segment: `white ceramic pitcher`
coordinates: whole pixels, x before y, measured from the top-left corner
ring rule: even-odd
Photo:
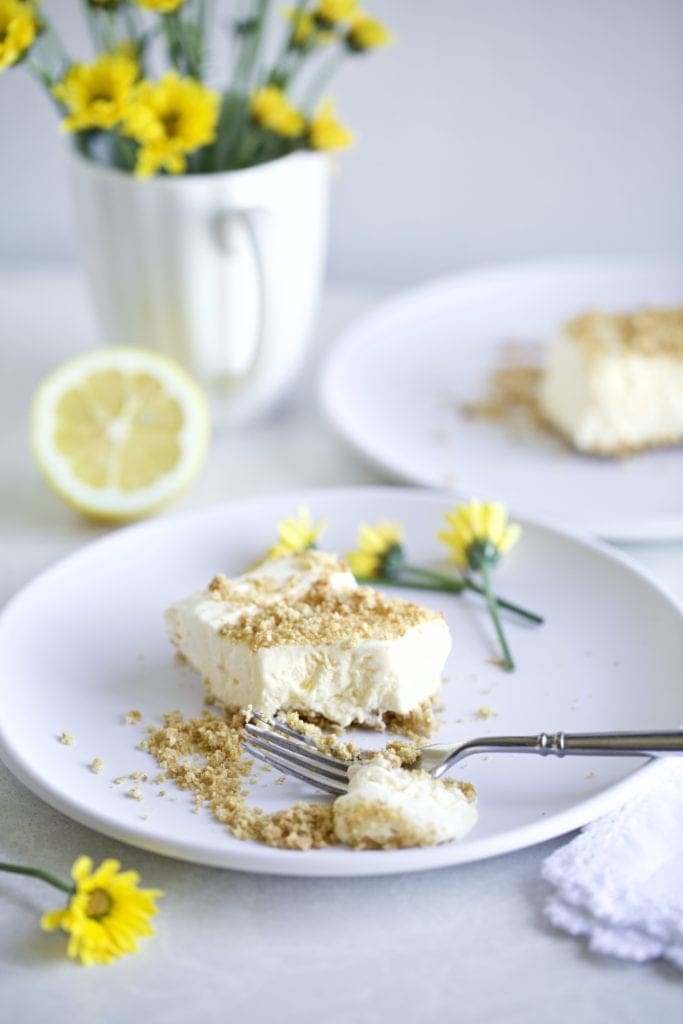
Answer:
[[[326,253],[330,164],[325,154],[302,152],[244,170],[141,180],[125,172],[92,162],[74,151],[71,161],[81,256],[103,330],[102,342],[150,346],[177,358],[196,376],[211,398],[215,424],[220,427],[250,420],[266,412],[287,394],[303,363],[320,293]]]

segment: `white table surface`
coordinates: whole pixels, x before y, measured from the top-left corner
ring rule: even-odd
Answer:
[[[0,1020],[82,1024],[144,1020],[151,1022],[323,1022],[353,1024],[394,1021],[520,1024],[539,1019],[586,1024],[680,1020],[682,975],[660,963],[637,965],[589,954],[582,943],[552,929],[541,915],[548,888],[540,877],[541,862],[565,838],[485,862],[418,874],[372,879],[288,879],[209,869],[167,859],[117,843],[67,819],[29,793],[0,765],[0,860],[35,864],[64,875],[77,855],[87,851],[96,861],[110,855],[141,871],[144,884],[165,889],[155,939],[145,941],[141,953],[104,968],[80,968],[65,959],[61,938],[41,933],[37,922],[43,909],[59,905],[60,895],[37,881],[0,874]],[[83,521],[48,492],[34,468],[27,448],[27,411],[35,384],[53,365],[99,341],[77,272],[69,268],[0,271],[0,414],[2,426],[0,532],[0,604],[47,565],[107,530]],[[315,368],[339,327],[383,297],[375,291],[331,288],[324,301],[311,365],[290,407],[271,421],[215,439],[202,477],[170,512],[244,496],[304,486],[387,482],[330,432],[314,401]],[[683,543],[629,547],[630,553],[664,584],[683,596]]]

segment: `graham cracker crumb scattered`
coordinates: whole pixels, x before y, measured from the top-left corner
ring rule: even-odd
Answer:
[[[281,775],[277,777],[275,781],[276,785],[282,785],[287,781],[285,775]]]
[[[60,743],[67,746],[74,746],[76,741],[74,736],[70,733],[66,731],[63,731],[58,738]]]
[[[492,707],[488,706],[481,706],[475,713],[475,718],[481,720],[487,720],[497,716],[497,712]]]
[[[167,712],[161,727],[148,726],[148,751],[155,759],[164,777],[174,781],[180,788],[195,793],[194,808],[204,807],[238,839],[260,842],[277,848],[303,850],[322,848],[339,843],[334,831],[332,803],[299,803],[285,810],[269,814],[249,803],[246,784],[253,773],[254,761],[244,756],[241,746],[246,714],[224,710],[221,717],[205,709],[198,717],[185,719],[180,711]],[[290,728],[297,728],[328,752],[335,751],[334,756],[355,756],[356,746],[342,741],[335,735],[325,737],[320,727],[289,715],[286,720]],[[414,764],[419,754],[419,746],[404,740],[394,739],[386,746],[387,754],[399,767]],[[430,704],[428,713],[423,711],[402,720],[425,729],[425,715],[430,726],[434,710]]]
[[[541,355],[537,348],[508,342],[502,348],[499,364],[490,375],[487,394],[481,399],[460,403],[459,408],[461,415],[468,419],[484,419],[496,422],[504,421],[508,426],[522,428],[546,426],[545,420],[540,408],[538,393],[542,378]]]
[[[180,712],[174,711],[164,715],[164,724],[159,728],[150,728],[149,750],[166,776],[183,789],[192,791],[210,811],[215,819],[224,824],[235,837],[282,848],[303,850],[323,847],[337,842],[333,828],[331,805],[299,804],[284,811],[269,814],[247,802],[246,782],[253,769],[253,761],[243,756],[241,744],[244,722],[244,714],[226,712],[222,718],[206,710],[198,717],[185,720]]]
[[[119,785],[126,781],[128,781],[127,780],[126,776],[120,776],[113,779],[113,784],[115,785]]]
[[[136,709],[131,709],[125,714],[123,719],[125,724],[138,724],[142,718],[142,714],[140,710]]]
[[[423,701],[414,711],[404,715],[391,712],[384,715],[384,724],[389,731],[401,734],[409,739],[416,740],[430,738],[438,732],[440,725],[439,713],[443,712],[443,706],[438,703],[436,699]]]
[[[142,801],[144,798],[144,794],[138,786],[132,786],[127,792],[127,796],[138,801]]]
[[[89,767],[92,772],[96,774],[101,774],[104,766],[101,758],[95,757],[90,763]]]
[[[315,722],[305,720],[296,712],[290,712],[283,715],[278,715],[278,719],[299,733],[312,741],[320,752],[347,761],[352,760],[359,752],[358,746],[351,741],[341,741],[335,731],[325,731],[323,727]],[[324,722],[329,730],[331,723]]]

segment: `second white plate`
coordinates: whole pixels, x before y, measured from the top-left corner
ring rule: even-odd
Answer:
[[[328,361],[321,383],[322,402],[332,422],[359,451],[400,479],[461,494],[503,499],[520,514],[536,515],[618,541],[672,540],[683,537],[683,450],[649,452],[624,460],[602,460],[573,453],[560,441],[539,431],[513,432],[500,422],[465,419],[459,412],[460,403],[481,400],[488,392],[488,380],[507,342],[537,345],[540,350],[561,321],[593,308],[627,311],[645,305],[683,305],[683,264],[666,262],[580,262],[512,266],[459,274],[413,290],[387,303],[346,331]]]

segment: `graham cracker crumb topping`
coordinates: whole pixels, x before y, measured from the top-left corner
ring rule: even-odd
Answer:
[[[626,353],[647,356],[660,356],[665,355],[683,359],[683,308],[650,307],[632,313],[610,314],[600,311],[592,311],[568,321],[563,327],[564,333],[581,347],[588,356],[599,356],[618,347]]]
[[[411,628],[434,618],[435,614],[413,603],[397,598],[388,598],[368,586],[348,591],[335,591],[328,577],[322,577],[314,582],[301,596],[292,600],[284,599],[276,604],[271,601],[254,608],[253,601],[249,602],[251,606],[236,622],[223,625],[219,633],[234,644],[246,644],[252,651],[282,645],[327,645],[344,644],[353,645],[364,639],[392,640],[402,636]]]

